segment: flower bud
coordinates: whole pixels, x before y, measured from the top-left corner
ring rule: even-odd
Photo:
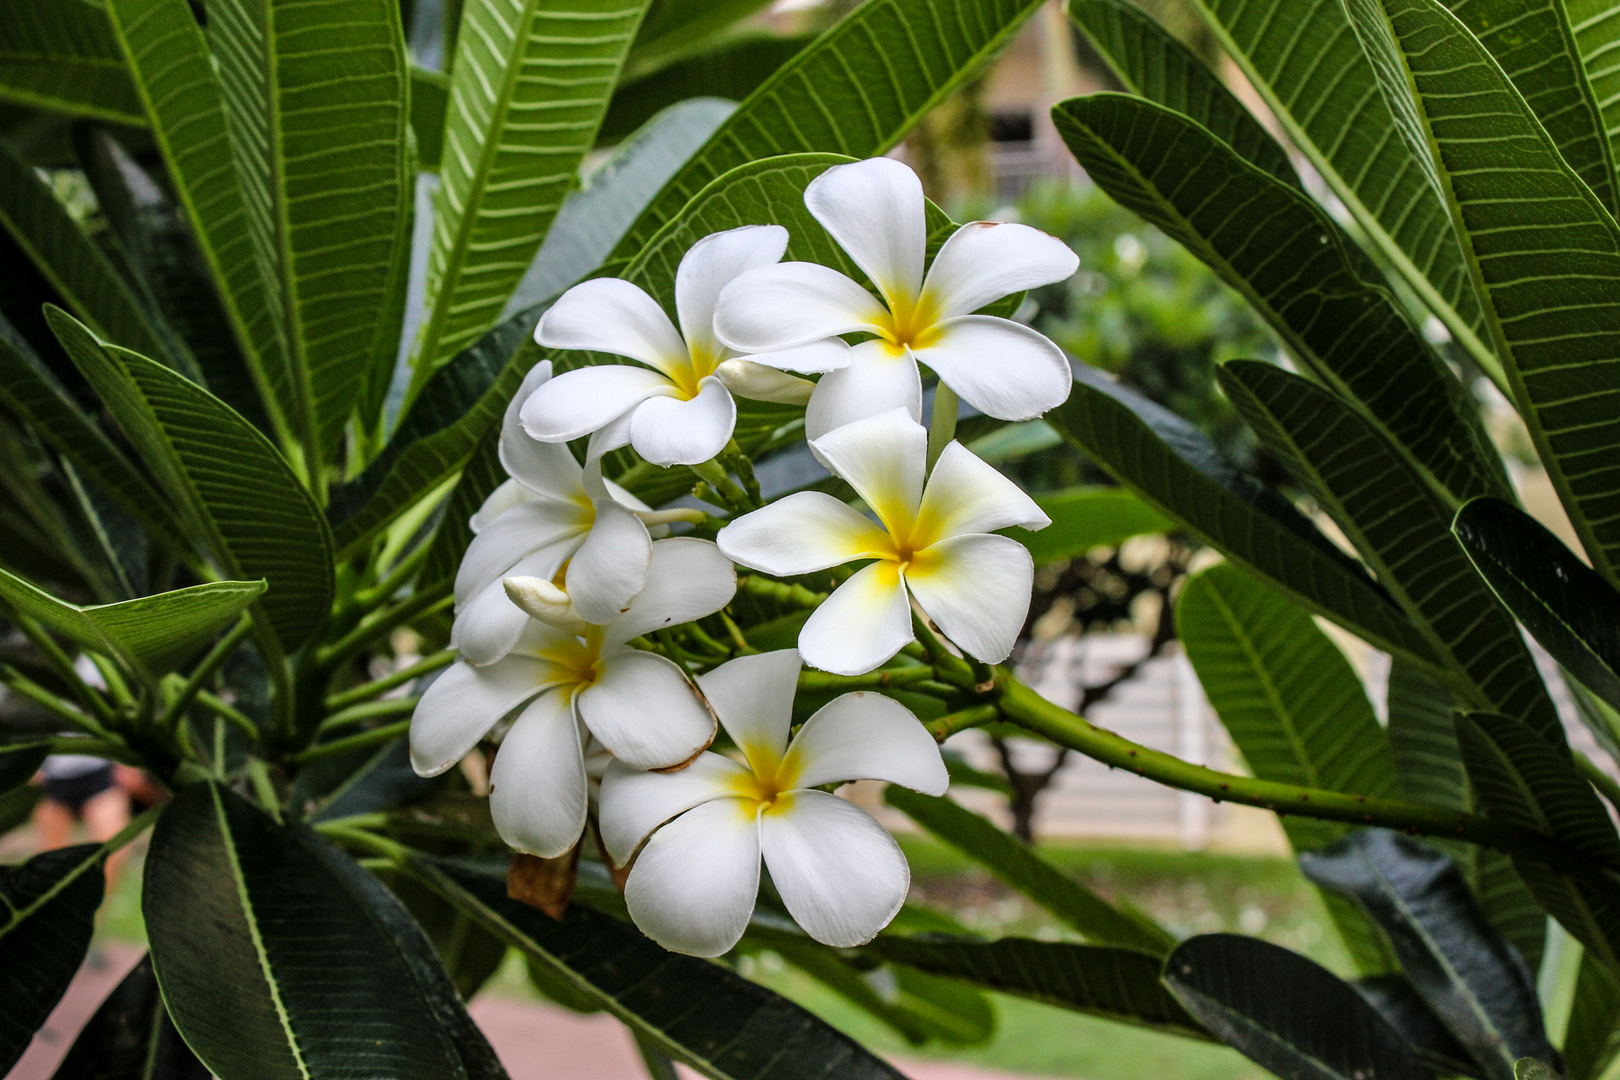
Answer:
[[[521,576],[503,578],[503,587],[510,600],[531,617],[549,625],[577,634],[585,633],[586,624],[576,611],[567,593],[549,581],[536,577]]]
[[[806,405],[815,386],[811,381],[796,377],[771,367],[744,359],[731,359],[719,364],[715,374],[734,395],[755,400],[775,402],[793,405]]]

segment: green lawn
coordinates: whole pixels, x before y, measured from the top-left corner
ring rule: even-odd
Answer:
[[[771,953],[744,963],[746,973],[811,1010],[882,1054],[914,1058],[944,1058],[995,1070],[1091,1080],[1133,1080],[1160,1075],[1181,1080],[1257,1080],[1268,1075],[1228,1049],[1106,1021],[1002,995],[994,995],[995,1029],[990,1041],[974,1047],[912,1046],[888,1027]],[[1179,934],[1231,931],[1256,935],[1302,952],[1343,973],[1345,955],[1316,896],[1289,859],[1050,844],[1042,853],[1095,889],[1111,897],[1126,897]],[[901,838],[913,867],[913,899],[946,910],[979,933],[1062,939],[1072,937],[1044,913],[944,846],[923,838]],[[139,906],[139,862],[133,861],[104,908],[99,935],[102,940],[145,941]],[[484,993],[534,998],[517,957],[511,956]]]

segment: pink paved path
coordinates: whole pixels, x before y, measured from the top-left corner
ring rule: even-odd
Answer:
[[[646,1080],[647,1074],[631,1039],[621,1024],[606,1016],[583,1016],[532,1002],[486,996],[475,1000],[470,1010],[496,1049],[513,1080]],[[103,950],[100,964],[83,967],[58,1007],[6,1080],[48,1080],[79,1030],[105,996],[141,957],[143,951],[130,945],[112,945]],[[943,1063],[897,1062],[912,1080],[1022,1080],[1026,1079]],[[681,1075],[689,1080],[699,1075],[681,1067]]]

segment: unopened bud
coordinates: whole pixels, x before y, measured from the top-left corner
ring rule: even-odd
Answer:
[[[815,386],[811,381],[796,377],[766,365],[743,359],[731,359],[720,364],[715,373],[734,395],[750,399],[796,405],[806,405]]]
[[[510,600],[527,614],[539,621],[576,634],[583,634],[587,625],[576,611],[567,593],[549,581],[537,577],[522,576],[503,578],[503,587]]]

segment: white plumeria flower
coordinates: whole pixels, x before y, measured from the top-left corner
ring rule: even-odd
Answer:
[[[794,650],[736,658],[697,679],[725,729],[745,754],[746,765],[709,751],[680,773],[646,773],[614,761],[602,781],[600,826],[609,856],[623,865],[645,840],[628,878],[625,895],[631,917],[646,934],[672,951],[707,957],[726,953],[742,935],[755,904],[762,857],[788,910],[813,939],[832,946],[851,947],[871,940],[899,911],[909,887],[909,869],[899,846],[869,814],[845,800],[814,788],[861,779],[886,781],[938,796],[947,790],[948,776],[935,740],[903,705],[875,693],[852,693],[839,697],[813,715],[789,743],[791,712],[801,660]]]
[[[618,278],[595,278],[572,287],[540,318],[535,341],[548,347],[598,351],[628,357],[648,366],[593,365],[562,374],[529,397],[521,409],[522,424],[533,437],[545,442],[560,442],[601,431],[600,450],[629,444],[645,460],[661,466],[698,464],[712,459],[730,442],[737,417],[732,392],[775,400],[803,400],[799,380],[774,372],[774,377],[760,373],[761,364],[726,364],[738,355],[713,336],[713,311],[721,290],[741,273],[777,262],[786,250],[788,232],[778,225],[742,227],[703,238],[688,251],[678,267],[675,286],[679,331],[654,299],[637,285]],[[821,373],[847,361],[848,351],[841,341],[829,341],[778,354],[765,362],[774,368]]]
[[[928,365],[962,399],[988,415],[1009,420],[1031,419],[1065,401],[1073,378],[1062,350],[1037,332],[1011,320],[971,314],[991,302],[1029,288],[1066,279],[1078,268],[1078,259],[1062,241],[1024,225],[974,221],[949,236],[924,276],[927,235],[924,192],[914,171],[896,160],[876,158],[830,168],[805,188],[805,205],[881,292],[882,302],[847,276],[820,264],[793,262],[763,267],[742,276],[722,291],[714,322],[719,340],[764,364],[774,364],[771,351],[794,348],[835,335],[863,332],[877,336],[852,348],[848,364],[820,378],[806,412],[806,433],[812,440],[842,425],[902,406],[920,420],[922,399],[918,362]]]
[[[879,518],[877,524],[827,493],[797,492],[732,521],[716,537],[722,552],[734,562],[774,576],[799,576],[857,560],[876,560],[840,585],[804,624],[797,643],[806,663],[831,672],[853,676],[876,669],[914,638],[908,594],[952,641],[979,660],[997,664],[1011,652],[1028,610],[1033,574],[1032,558],[1022,543],[991,533],[1013,525],[1040,530],[1051,521],[1019,487],[954,440],[945,447],[925,485],[927,432],[902,408],[841,427],[810,444],[835,473],[849,483]]]
[[[529,618],[506,596],[500,580],[507,575],[553,578],[566,566],[569,594],[587,622],[606,623],[624,610],[646,581],[653,537],[666,531],[661,524],[688,514],[655,511],[603,475],[596,447],[583,468],[564,445],[539,443],[525,434],[517,417],[523,400],[551,378],[551,361],[543,361],[532,369],[506,411],[499,445],[500,459],[511,478],[494,491],[471,520],[475,536],[463,558],[454,584],[455,614],[451,640],[463,659],[475,664],[491,664],[508,654]]]
[[[704,749],[713,738],[716,723],[680,668],[667,658],[626,644],[641,635],[710,615],[729,602],[736,590],[735,571],[712,543],[690,537],[655,541],[647,583],[623,615],[605,625],[586,625],[568,603],[568,595],[540,579],[508,579],[512,589],[540,619],[529,620],[507,657],[484,667],[457,661],[423,693],[409,728],[412,764],[419,775],[434,776],[456,764],[505,717],[519,710],[500,746],[491,774],[491,810],[500,836],[515,849],[551,858],[568,850],[581,835],[587,808],[587,771],[582,740],[587,732],[620,761],[641,769],[677,768]]]

